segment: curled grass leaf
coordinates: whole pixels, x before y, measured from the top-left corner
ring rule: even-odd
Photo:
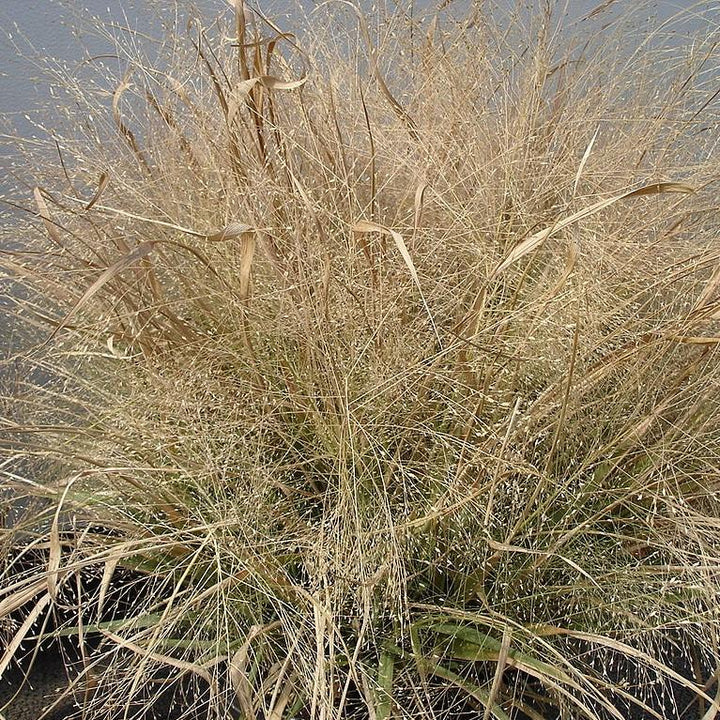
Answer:
[[[622,200],[648,195],[670,193],[681,193],[686,194],[694,192],[693,188],[682,183],[666,182],[648,184],[637,189],[620,194],[593,204],[567,217],[560,220],[527,238],[512,250],[496,267],[490,274],[490,280],[495,279],[509,267],[536,249],[555,233]]]

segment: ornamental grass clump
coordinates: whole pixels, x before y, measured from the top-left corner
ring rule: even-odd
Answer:
[[[173,28],[153,65],[134,55],[134,36],[117,35],[119,72],[81,83],[63,80],[75,100],[52,143],[61,162],[39,165],[27,192],[21,249],[3,255],[3,269],[26,288],[14,298],[14,316],[41,337],[8,360],[21,369],[5,391],[3,437],[6,502],[0,614],[7,637],[1,668],[58,637],[80,658],[71,688],[88,718],[142,717],[161,699],[177,717],[286,719],[716,717],[720,551],[718,337],[717,171],[711,157],[717,143],[717,45],[699,29],[687,46],[661,42],[674,24],[654,29],[636,49],[614,43],[626,28],[618,18],[579,48],[565,40],[554,9],[530,16],[483,4],[458,20],[448,12],[370,16],[344,1],[321,5],[295,36],[239,1],[232,9]],[[22,381],[31,368],[40,368],[42,382]]]

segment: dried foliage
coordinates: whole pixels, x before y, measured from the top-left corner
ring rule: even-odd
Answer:
[[[79,654],[81,671],[71,687],[88,718],[141,717],[153,703],[169,703],[177,717],[292,718],[623,718],[632,710],[642,717],[715,718],[718,663],[720,437],[717,172],[717,42],[697,31],[688,46],[658,43],[659,29],[635,50],[612,42],[624,29],[617,19],[578,49],[558,30],[557,8],[529,16],[482,2],[458,20],[447,7],[422,18],[398,12],[374,22],[346,2],[323,4],[293,36],[238,0],[228,12],[171,29],[161,58],[151,66],[132,55],[133,36],[116,37],[125,66],[105,79],[107,126],[80,123],[87,107],[100,116],[92,88],[66,80],[75,97],[68,132],[55,138],[61,162],[40,164],[27,188],[27,226],[16,221],[21,247],[2,253],[2,270],[24,289],[12,295],[14,317],[28,329],[26,346],[8,352],[0,445],[6,513],[0,568],[0,628],[8,637],[0,661],[3,670],[48,639],[64,638]],[[595,27],[612,8],[606,3],[577,27]]]

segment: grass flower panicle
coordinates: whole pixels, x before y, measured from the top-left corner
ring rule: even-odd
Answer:
[[[16,227],[22,248],[2,254],[2,270],[24,288],[9,298],[28,345],[5,363],[2,438],[5,523],[0,558],[0,626],[6,636],[0,668],[23,662],[23,649],[54,642],[76,657],[79,671],[69,688],[88,718],[141,717],[155,705],[168,717],[318,719],[714,717],[717,710],[720,429],[718,272],[715,149],[717,46],[699,30],[688,47],[662,42],[663,25],[635,49],[617,44],[625,26],[605,2],[585,24],[608,15],[608,25],[578,48],[559,29],[559,7],[528,15],[485,2],[454,18],[452,6],[432,11],[433,21],[402,12],[369,16],[348,3],[322,4],[295,36],[240,1],[214,19],[200,18],[170,29],[155,64],[138,56],[133,33],[118,36],[118,74],[99,64],[93,86],[66,80],[68,121],[52,145],[61,163],[40,160],[27,175],[27,224]],[[108,100],[104,121],[98,111],[97,86]]]

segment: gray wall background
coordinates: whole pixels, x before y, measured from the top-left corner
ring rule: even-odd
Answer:
[[[111,33],[122,33],[122,25],[146,37],[147,50],[151,52],[152,38],[161,36],[162,16],[172,19],[177,10],[174,0],[0,0],[0,146],[0,197],[7,186],[4,178],[12,162],[18,137],[29,139],[39,134],[33,124],[50,120],[49,108],[58,101],[58,91],[40,68],[40,58],[50,58],[59,71],[82,71],[82,62],[91,56],[110,54],[112,50],[109,41],[87,30],[92,17],[100,19]],[[558,0],[557,18],[568,33],[601,32],[603,24],[630,8],[634,9],[633,21],[639,29],[648,23],[662,24],[682,10],[692,9],[706,18],[715,16],[716,25],[720,22],[720,0],[697,2],[690,0],[618,0],[608,3],[603,0]],[[293,27],[293,13],[311,11],[315,0],[257,0],[254,4],[271,17],[278,18],[280,26]],[[220,13],[230,11],[227,0],[194,0],[193,7],[208,20]],[[689,14],[684,21],[673,25],[672,32],[680,36],[691,33],[698,26]],[[498,6],[541,7],[541,0],[528,0],[516,3],[512,0],[494,0]],[[609,5],[597,22],[576,22],[600,5]],[[427,0],[417,0],[412,13],[420,17],[436,4]],[[367,0],[359,2],[372,15],[374,6]],[[409,1],[401,3],[403,8],[411,7]],[[392,0],[379,0],[389,6]],[[112,58],[106,57],[103,62],[112,63]],[[467,5],[472,0],[459,0]],[[84,29],[77,31],[78,22]],[[453,5],[460,10],[459,2]]]

